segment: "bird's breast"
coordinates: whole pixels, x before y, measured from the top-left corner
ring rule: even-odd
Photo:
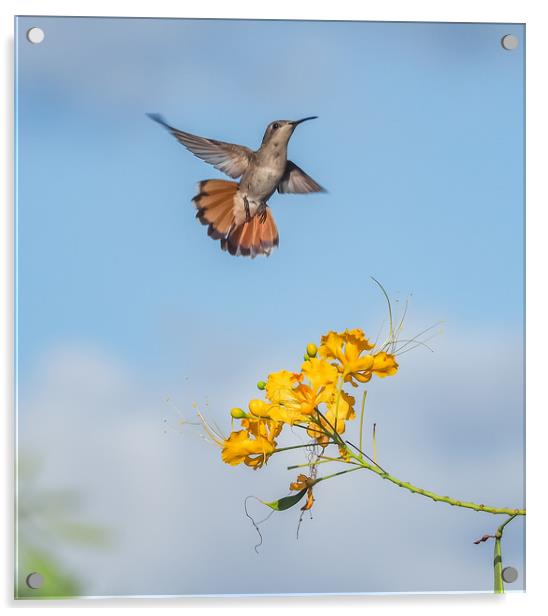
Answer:
[[[250,197],[262,200],[268,198],[276,189],[283,175],[285,168],[285,162],[283,166],[274,164],[266,165],[258,165],[248,171],[242,179],[241,183],[241,187]]]

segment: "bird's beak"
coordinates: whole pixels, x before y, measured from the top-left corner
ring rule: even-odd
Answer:
[[[317,116],[309,116],[311,117],[306,117],[302,119],[295,121],[291,122],[294,128],[295,127],[301,123],[310,120],[316,119],[319,117]]]

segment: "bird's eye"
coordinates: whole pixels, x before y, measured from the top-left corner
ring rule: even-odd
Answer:
[[[280,125],[279,124],[278,122],[274,122],[272,125],[272,129],[274,130],[278,129]]]

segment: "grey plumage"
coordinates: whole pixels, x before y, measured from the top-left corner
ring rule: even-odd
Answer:
[[[276,190],[280,193],[303,193],[326,192],[321,186],[298,166],[287,158],[287,145],[297,125],[314,117],[309,117],[296,121],[280,120],[272,122],[267,126],[260,147],[255,151],[245,146],[203,137],[182,131],[170,125],[158,114],[146,114],[152,119],[164,127],[193,154],[234,179],[240,178],[239,183],[229,183],[219,180],[208,180],[200,183],[200,192],[193,200],[198,211],[197,216],[202,223],[209,226],[208,233],[212,238],[221,240],[221,247],[233,254],[253,257],[257,254],[268,254],[278,243],[277,229],[266,202]]]
[[[256,152],[247,147],[199,136],[179,130],[169,125],[160,114],[149,113],[149,117],[169,130],[175,138],[197,157],[212,165],[227,175],[235,179],[243,176],[240,185],[255,186],[261,194],[253,195],[266,201],[277,188],[280,193],[296,193],[325,192],[323,188],[294,163],[287,159],[287,145],[295,127],[302,122],[316,117],[305,118],[298,121],[288,121],[282,120],[273,122],[268,125],[260,147]],[[259,174],[269,179],[262,181],[257,178],[257,172],[260,167],[272,169],[274,173]]]

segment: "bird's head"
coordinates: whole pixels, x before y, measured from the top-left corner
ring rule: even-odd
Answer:
[[[317,118],[317,116],[310,116],[296,121],[282,120],[277,120],[270,123],[267,127],[262,141],[262,145],[273,143],[284,145],[286,146],[295,129],[300,123]]]

